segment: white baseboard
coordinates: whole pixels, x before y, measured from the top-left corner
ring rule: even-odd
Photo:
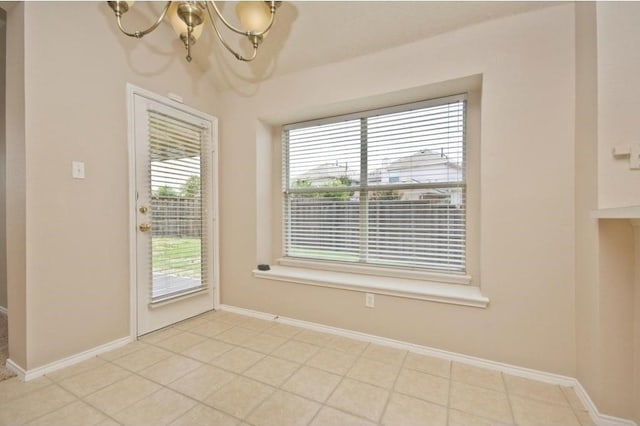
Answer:
[[[7,359],[5,364],[7,368],[16,374],[20,380],[25,381],[26,371],[10,359]]]
[[[13,361],[7,358],[6,364],[7,368],[15,372],[20,380],[25,381],[29,381],[47,374],[92,358],[106,352],[119,348],[135,340],[131,336],[127,336],[85,351],[45,365],[43,366],[28,370],[25,370]]]
[[[8,308],[1,306],[0,307],[0,313],[7,315],[8,315]]]
[[[266,320],[271,320],[294,326],[368,342],[400,349],[479,367],[495,370],[512,375],[562,386],[574,387],[578,397],[588,411],[593,421],[600,426],[638,426],[633,421],[603,414],[599,412],[596,406],[580,383],[576,378],[531,369],[442,350],[368,334],[306,321],[299,320],[228,305],[221,304],[217,307],[221,310]]]

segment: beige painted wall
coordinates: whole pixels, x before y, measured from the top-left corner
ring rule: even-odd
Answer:
[[[599,335],[600,327],[598,314],[599,290],[598,223],[590,214],[598,207],[598,174],[597,163],[598,159],[597,116],[597,42],[596,9],[595,3],[581,2],[576,5],[576,71],[576,113],[575,130],[576,134],[575,151],[575,201],[576,257],[575,262],[576,284],[576,334],[577,350],[576,371],[577,377],[593,399],[598,399],[600,388]]]
[[[26,307],[27,299],[26,276],[26,204],[25,200],[26,184],[25,131],[25,54],[24,50],[25,36],[25,3],[18,3],[7,12],[7,57],[12,59],[7,61],[6,76],[7,83],[6,92],[6,148],[7,174],[6,178],[7,190],[6,196],[7,286],[8,306],[11,310],[9,318],[9,357],[19,365],[26,366],[27,358],[27,312]]]
[[[268,81],[257,87],[224,93],[226,109],[221,113],[221,182],[234,182],[221,187],[222,253],[222,303],[331,325],[552,372],[575,375],[574,248],[574,50],[574,6],[565,5],[474,26],[427,40]],[[266,138],[261,122],[277,125],[292,121],[338,113],[355,105],[373,107],[397,93],[472,74],[482,74],[480,252],[480,275],[473,278],[492,302],[486,310],[378,295],[375,309],[365,309],[363,293],[256,279],[250,274],[258,261],[264,261],[265,249],[255,241],[266,241],[262,213],[279,214],[279,192],[280,173],[277,157],[271,160],[274,195],[271,206],[266,206],[263,194],[265,162],[278,153],[279,140]],[[280,255],[272,250],[268,257],[271,262]],[[251,91],[255,96],[238,96]]]
[[[24,368],[32,369],[129,335],[129,222],[126,82],[166,95],[169,91],[183,96],[185,103],[212,114],[216,113],[215,92],[200,70],[184,61],[183,48],[167,24],[141,41],[127,38],[117,30],[111,11],[104,2],[34,2],[24,4],[26,30],[24,73],[25,137],[23,162],[26,166],[26,215],[17,213],[15,220],[23,219],[26,236],[15,244],[27,245],[23,272],[26,278],[26,360],[10,345],[11,357]],[[74,180],[71,176],[71,164],[73,160],[86,162],[86,180]],[[142,26],[143,16],[130,15],[129,24]],[[75,16],[82,16],[72,25],[59,25]],[[160,5],[143,4],[137,10],[144,11]],[[11,316],[16,297],[10,294]],[[20,333],[11,327],[11,338]]]
[[[640,144],[637,125],[640,108],[640,84],[636,79],[640,66],[640,52],[633,48],[640,42],[640,31],[636,25],[640,17],[640,4],[633,2],[601,2],[597,4],[598,106],[598,207],[604,208],[640,205],[640,170],[629,170],[628,159],[618,159],[612,156],[613,147],[619,145]],[[637,313],[640,309],[638,298],[640,276],[637,272],[639,247],[635,246],[631,223],[626,220],[604,220],[599,223],[599,279],[596,302],[597,328],[598,384],[595,399],[602,411],[609,412],[640,422],[640,347],[637,343],[640,330],[637,321]],[[610,389],[620,389],[612,395]]]
[[[612,156],[612,148],[618,145],[640,144],[640,138],[637,125],[640,108],[640,82],[637,78],[640,67],[640,52],[636,47],[640,42],[640,29],[637,25],[640,19],[640,2],[598,2],[597,7],[598,45],[598,98],[599,102],[598,115],[599,161],[599,208],[640,205],[640,170],[630,170],[628,159],[617,159]]]
[[[634,235],[631,223],[626,220],[601,220],[599,225],[600,259],[600,272],[599,305],[598,316],[600,331],[599,343],[600,347],[600,386],[596,401],[600,410],[605,413],[612,413],[625,418],[631,418],[633,414],[634,385],[633,374],[634,348],[634,258]]]
[[[6,253],[6,95],[5,91],[6,83],[6,12],[0,5],[0,307],[7,308],[7,286]]]
[[[636,260],[640,258],[640,220],[634,220],[632,223],[635,237],[633,258],[634,276],[634,286],[633,330],[632,335],[634,336],[632,377],[633,397],[632,401],[633,411],[633,419],[640,425],[640,263]]]

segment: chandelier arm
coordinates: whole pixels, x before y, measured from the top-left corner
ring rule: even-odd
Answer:
[[[217,27],[209,9],[207,7],[210,17],[210,21],[218,38],[225,48],[238,60],[246,62],[249,62],[255,59],[257,55],[257,46],[255,43],[253,46],[253,51],[251,56],[246,58],[241,55],[234,50],[224,39],[222,35]]]
[[[153,31],[157,28],[165,17],[168,11],[169,7],[172,2],[168,0],[163,10],[157,21],[153,25],[146,29],[142,31],[129,32],[125,30],[121,22],[121,14],[116,14],[117,22],[118,26],[122,33],[130,37],[134,37],[139,39]]]
[[[257,56],[257,51],[258,49],[254,44],[252,54],[250,57],[244,57],[240,55],[236,55],[236,58],[241,61],[248,62],[250,62],[254,60]]]
[[[238,29],[229,23],[224,17],[216,5],[215,1],[206,1],[207,8],[209,15],[211,19],[211,23],[213,24],[214,20],[209,7],[213,7],[215,14],[227,28],[236,33],[242,35],[248,35],[248,32]],[[216,27],[216,32],[218,31]]]

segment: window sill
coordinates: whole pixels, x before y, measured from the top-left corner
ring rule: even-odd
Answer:
[[[268,271],[253,270],[253,275],[258,278],[312,285],[395,296],[400,297],[482,308],[486,308],[489,303],[489,299],[481,294],[480,289],[474,286],[457,284],[445,284],[431,281],[370,275],[292,267],[275,265]]]

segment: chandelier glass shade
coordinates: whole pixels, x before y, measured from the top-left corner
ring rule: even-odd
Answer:
[[[282,1],[238,1],[236,8],[236,12],[240,27],[234,26],[223,16],[215,1],[167,1],[160,15],[151,26],[143,30],[130,32],[125,29],[122,22],[122,16],[133,7],[134,1],[107,1],[114,13],[118,26],[122,33],[130,37],[141,38],[155,30],[165,18],[169,21],[173,29],[183,42],[187,52],[186,60],[191,61],[191,49],[201,35],[206,21],[210,23],[217,37],[223,45],[237,60],[250,62],[256,57],[258,48],[275,21],[276,10],[280,5]],[[246,57],[242,55],[229,45],[220,31],[223,26],[237,35],[246,37],[252,48],[252,53]]]

